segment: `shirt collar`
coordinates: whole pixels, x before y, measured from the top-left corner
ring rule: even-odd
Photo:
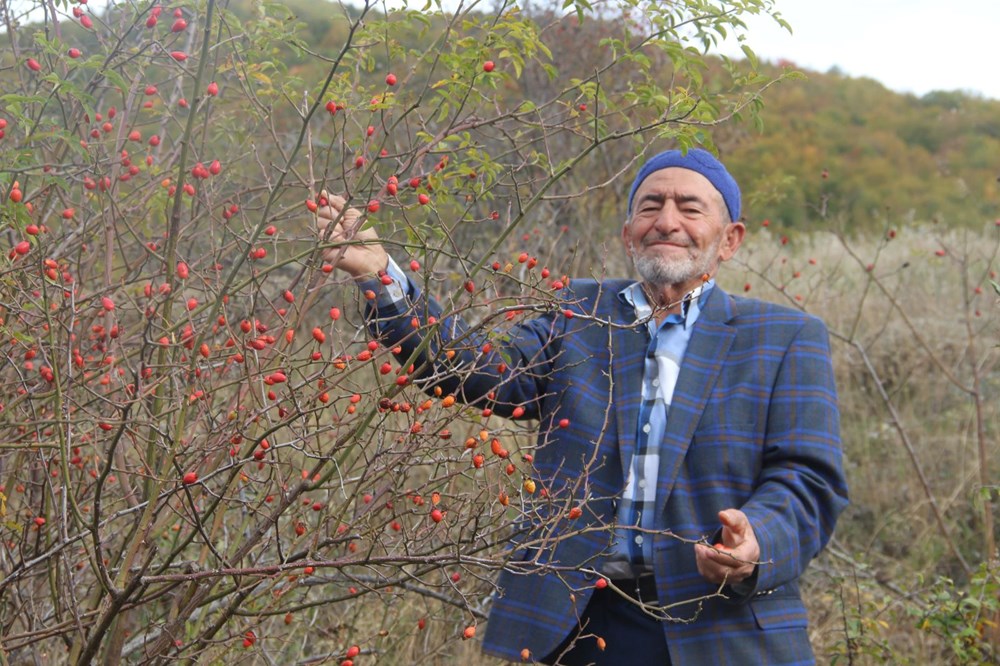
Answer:
[[[714,279],[710,279],[691,290],[682,299],[681,313],[668,316],[665,321],[682,324],[685,329],[694,325],[709,293],[715,285]],[[617,295],[634,308],[637,322],[649,322],[652,329],[655,329],[655,321],[653,317],[653,309],[642,287],[640,282],[634,282],[620,291]]]

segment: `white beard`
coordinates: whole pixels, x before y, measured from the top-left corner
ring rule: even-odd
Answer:
[[[713,272],[722,240],[721,234],[714,244],[708,248],[702,253],[692,246],[688,246],[686,254],[681,258],[669,260],[659,255],[645,255],[638,253],[630,244],[630,251],[636,271],[645,282],[656,287],[685,284]]]

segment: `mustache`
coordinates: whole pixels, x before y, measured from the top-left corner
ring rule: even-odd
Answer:
[[[682,233],[675,233],[649,232],[640,241],[642,247],[647,247],[652,244],[657,243],[670,243],[684,247],[690,247],[692,244],[691,238]]]

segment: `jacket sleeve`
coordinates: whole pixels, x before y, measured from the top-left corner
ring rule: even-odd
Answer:
[[[842,463],[842,451],[839,430],[839,412],[827,331],[820,320],[810,316],[791,342],[781,362],[770,400],[762,456],[762,466],[756,488],[742,509],[747,514],[761,549],[760,562],[754,579],[734,588],[738,598],[747,599],[760,592],[766,592],[798,578],[809,563],[829,541],[838,516],[847,505],[847,489]]]
[[[539,418],[539,405],[546,392],[546,382],[558,354],[559,340],[564,324],[558,309],[542,301],[524,308],[540,311],[540,315],[506,328],[494,327],[489,317],[503,321],[504,313],[491,313],[480,325],[472,326],[456,311],[446,311],[438,301],[426,295],[411,281],[407,281],[405,298],[396,300],[379,298],[367,300],[365,318],[370,331],[386,346],[401,348],[396,359],[407,368],[409,379],[426,391],[438,387],[467,404],[488,405],[499,415],[510,417],[519,406],[521,418]],[[460,309],[470,309],[467,302]]]

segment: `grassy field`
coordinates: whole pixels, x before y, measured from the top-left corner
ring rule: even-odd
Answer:
[[[992,511],[996,506],[999,374],[996,367],[1000,330],[1000,310],[995,289],[999,228],[991,223],[980,233],[924,227],[889,229],[879,238],[843,240],[831,233],[793,239],[787,252],[771,234],[759,233],[743,256],[750,292],[772,300],[786,300],[824,318],[832,333],[842,412],[842,428],[852,502],[827,553],[813,567],[807,588],[816,650],[824,661],[864,663],[982,663],[981,634],[988,634],[997,603],[996,560],[992,561],[992,576],[982,584],[969,585],[994,547]]]

